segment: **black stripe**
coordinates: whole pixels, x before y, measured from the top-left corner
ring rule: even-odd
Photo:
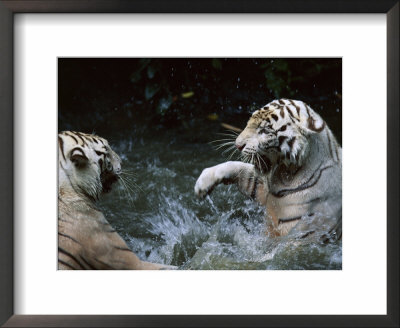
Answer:
[[[285,116],[285,114],[284,107],[281,107],[280,110],[280,114],[283,119]]]
[[[66,135],[70,137],[78,144],[80,143],[78,141],[75,137],[75,136],[68,132],[66,132]]]
[[[327,131],[327,136],[328,140],[329,150],[331,156],[334,161],[335,161],[335,159],[333,155],[331,142],[330,135],[329,131]]]
[[[309,231],[307,232],[303,235],[298,238],[302,239],[305,238],[310,235],[316,232],[314,231]]]
[[[106,156],[108,154],[105,152],[103,152],[95,150],[95,152],[98,156],[102,155]]]
[[[113,246],[115,249],[123,251],[127,251],[132,252],[132,250],[128,248],[125,247]]]
[[[302,217],[303,216],[300,216],[292,218],[288,218],[282,219],[281,217],[278,221],[278,224],[291,222],[296,220],[300,220]]]
[[[337,143],[335,143],[335,151],[337,158],[337,162],[339,162],[339,152]]]
[[[282,106],[283,105],[286,103],[284,101],[280,99],[279,102]]]
[[[282,144],[285,139],[287,139],[287,137],[286,136],[282,136],[282,135],[278,137],[279,146],[280,148]]]
[[[291,104],[295,107],[298,115],[300,118],[300,107],[296,105],[293,101],[294,100],[289,100]]]
[[[275,120],[275,121],[279,121],[277,120],[279,119],[277,115],[273,114],[271,114],[271,118]]]
[[[87,143],[86,142],[79,132],[75,132],[77,137],[81,140],[82,140],[83,145],[86,146],[87,146]]]
[[[313,187],[319,180],[322,174],[322,172],[329,168],[333,167],[331,166],[327,166],[320,170],[319,171],[319,167],[313,174],[308,181],[296,188],[292,189],[283,189],[277,192],[271,192],[272,195],[278,198],[280,198],[296,192],[298,192]],[[314,179],[314,175],[318,172],[318,176],[315,180],[314,182],[310,182]]]
[[[96,270],[96,268],[89,263],[84,257],[80,255],[81,256],[79,256],[86,265],[92,270]]]
[[[304,104],[307,112],[308,116],[311,117],[310,110],[309,106],[306,104]]]
[[[107,267],[108,269],[115,270],[115,268],[108,264],[96,258],[94,258],[94,260]]]
[[[63,145],[64,145],[63,139],[59,136],[58,135],[59,148],[60,146],[62,157],[63,155],[64,160],[66,160],[64,153]]]
[[[280,126],[282,127],[278,129],[277,132],[281,132],[286,130],[287,126],[288,125],[282,125],[284,126]]]
[[[93,143],[94,142],[92,138],[90,138],[92,137],[88,135],[84,135],[84,138],[90,142],[91,143]]]
[[[287,142],[291,150],[292,150],[294,143],[296,139],[297,138],[293,137]]]
[[[72,237],[68,235],[58,232],[58,235],[62,236],[71,240],[80,245],[81,245],[81,243]]]
[[[252,179],[254,180],[253,187],[251,194],[250,198],[251,197],[253,199],[257,198],[256,197],[257,190],[258,184],[258,179],[256,178]]]
[[[62,248],[60,247],[58,247],[58,250],[59,252],[64,254],[68,256],[74,260],[82,269],[86,269],[85,268],[79,260],[74,256]]]
[[[299,120],[293,113],[289,107],[287,107],[288,113],[289,111],[289,116],[292,118],[296,119],[298,122]]]
[[[68,263],[59,259],[58,258],[58,262],[59,262],[64,265],[74,270],[78,270],[77,269]]]

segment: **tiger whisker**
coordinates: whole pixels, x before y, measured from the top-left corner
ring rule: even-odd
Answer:
[[[134,176],[132,177],[136,176],[137,176],[137,175],[133,173],[121,172],[120,174],[127,176]]]
[[[260,160],[264,163],[264,167],[267,168],[268,168],[268,166],[260,154],[259,156]]]
[[[133,170],[124,170],[120,173],[122,174],[135,176],[139,175]]]
[[[221,135],[227,135],[234,136],[238,136],[239,134],[240,133],[229,130],[224,131],[223,133],[221,132],[216,133],[216,134]]]
[[[236,147],[233,147],[233,152],[231,152],[229,158],[228,156],[228,161],[232,158],[235,153],[239,151],[238,150]]]
[[[218,149],[225,146],[229,146],[235,144],[232,142],[226,142],[219,145],[214,146],[218,148],[216,149]]]
[[[133,193],[132,189],[129,187],[128,187],[126,182],[124,178],[120,176],[119,182],[120,180],[122,184],[122,185],[124,188],[125,194],[127,197],[129,202],[132,203],[133,203],[132,193]]]
[[[234,142],[234,139],[230,138],[226,138],[222,139],[219,139],[208,142],[211,144],[211,143],[215,143],[221,141],[229,141]]]
[[[131,179],[129,180],[125,178],[125,180],[124,178],[126,184],[133,190],[134,189],[138,190],[143,191],[138,184],[137,184],[132,180]]]
[[[223,148],[227,148],[226,149],[222,151],[224,152],[233,148],[235,146],[231,145],[224,145],[217,148],[214,148],[215,150],[219,150]]]
[[[127,189],[127,188],[121,178],[120,183],[122,187],[124,196],[127,198],[129,203],[133,203],[133,200],[130,194]]]
[[[223,151],[222,154],[223,155],[229,151],[236,149],[232,144],[231,146],[230,146]]]

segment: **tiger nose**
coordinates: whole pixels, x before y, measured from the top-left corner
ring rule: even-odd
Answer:
[[[245,146],[247,145],[245,144],[240,144],[236,143],[235,145],[238,150],[241,151],[242,151]]]

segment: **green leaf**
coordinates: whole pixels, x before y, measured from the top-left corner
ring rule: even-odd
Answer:
[[[192,91],[188,91],[190,92],[183,93],[181,94],[182,98],[189,98],[193,96],[194,94],[194,92]]]

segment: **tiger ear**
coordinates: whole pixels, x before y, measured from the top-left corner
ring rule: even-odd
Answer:
[[[81,148],[74,148],[70,153],[70,159],[75,165],[77,167],[81,168],[86,166],[88,162],[89,161],[87,156],[85,154]]]
[[[309,108],[308,108],[307,112],[307,116],[303,122],[304,126],[308,132],[314,132],[318,133],[322,131],[325,127],[326,123],[325,122],[319,115]]]

